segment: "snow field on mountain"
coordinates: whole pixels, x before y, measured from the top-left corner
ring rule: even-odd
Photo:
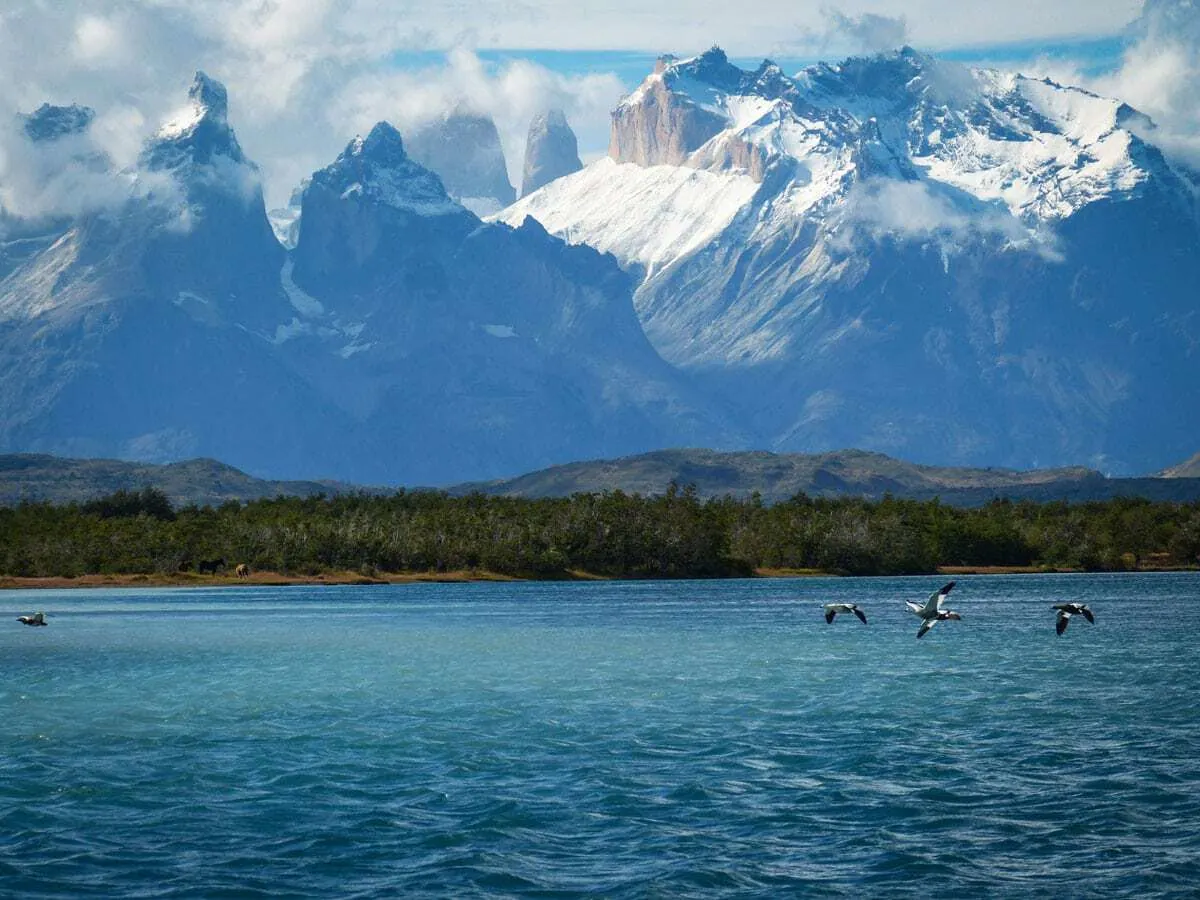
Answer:
[[[715,239],[753,197],[759,186],[750,176],[739,173],[718,173],[674,166],[641,167],[631,164],[618,164],[607,158],[594,163],[579,172],[556,181],[502,211],[493,219],[517,227],[530,215],[548,230],[574,244],[586,244],[602,252],[612,253],[623,265],[636,264],[645,267],[647,275]]]

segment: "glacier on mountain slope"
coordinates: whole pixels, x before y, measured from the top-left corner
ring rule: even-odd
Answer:
[[[1175,400],[1196,371],[1200,333],[1193,287],[1200,273],[1194,173],[1166,161],[1152,143],[1154,124],[1121,102],[1045,81],[941,62],[910,50],[813,66],[790,79],[771,63],[741,71],[715,49],[689,60],[666,59],[614,112],[610,157],[521,199],[496,218],[513,224],[532,216],[562,238],[609,251],[641,279],[635,301],[643,327],[658,351],[742,416],[741,424],[775,450],[815,450],[854,445],[926,461],[1023,465],[1088,462],[1115,471],[1140,471],[1191,453],[1197,437],[1182,421],[1196,412]]]

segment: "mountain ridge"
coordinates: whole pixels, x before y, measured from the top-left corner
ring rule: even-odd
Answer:
[[[137,491],[149,487],[163,491],[176,509],[187,505],[216,506],[231,500],[242,502],[279,496],[306,496],[352,492],[363,489],[337,481],[295,481],[258,479],[217,460],[200,458],[160,465],[103,459],[73,459],[44,454],[0,454],[0,506],[11,506],[23,502],[50,502],[58,504],[87,501],[122,490]]]
[[[1168,477],[1112,478],[1082,466],[1028,471],[921,465],[863,450],[845,450],[814,454],[778,454],[765,451],[715,451],[703,449],[669,449],[615,459],[574,462],[506,480],[453,486],[449,492],[460,495],[477,491],[501,496],[558,497],[615,490],[646,495],[664,494],[672,487],[694,486],[701,498],[760,496],[767,504],[784,501],[799,493],[817,497],[856,496],[878,501],[889,495],[901,499],[928,500],[937,498],[953,506],[979,506],[998,498],[1043,502],[1061,500],[1080,502],[1125,497],[1181,502],[1200,501],[1200,477]]]
[[[938,498],[951,505],[980,506],[994,499],[1083,502],[1128,497],[1177,502],[1200,502],[1200,476],[1149,476],[1137,478],[1110,478],[1085,467],[1030,471],[924,466],[865,451],[847,450],[811,455],[745,451],[721,452],[702,449],[670,449],[620,458],[576,462],[524,474],[518,478],[455,485],[444,489],[448,494],[461,496],[473,493],[536,498],[620,490],[645,496],[665,494],[673,484],[683,489],[692,484],[703,499],[728,495],[744,499],[756,493],[767,503],[782,502],[801,492],[815,497],[855,496],[877,501],[886,496],[919,500]],[[103,459],[72,459],[43,454],[0,454],[0,507],[26,502],[83,502],[121,490],[134,491],[149,487],[161,489],[176,507],[187,505],[217,505],[232,500],[243,502],[277,497],[364,492],[386,494],[401,488],[378,485],[367,486],[332,480],[274,480],[257,478],[218,460],[200,458],[162,465]],[[406,490],[443,490],[410,485]]]

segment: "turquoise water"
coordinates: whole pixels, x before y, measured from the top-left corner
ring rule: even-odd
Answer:
[[[961,577],[949,603],[965,620],[942,623],[920,642],[903,599],[924,599],[944,578],[25,592],[0,596],[0,895],[8,897],[365,897],[1194,896],[1200,887],[1200,668],[1200,574]],[[1051,602],[1089,601],[1098,623],[1077,620],[1058,638]],[[832,598],[862,603],[871,624],[844,617],[827,627],[819,606]],[[40,608],[52,616],[47,628],[26,628],[8,617]]]

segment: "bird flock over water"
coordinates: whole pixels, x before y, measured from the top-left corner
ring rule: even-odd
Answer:
[[[930,595],[924,604],[905,600],[906,608],[921,621],[916,637],[923,638],[938,622],[962,620],[961,613],[944,608],[945,600],[957,583],[952,580]],[[1056,610],[1056,633],[1061,636],[1065,631],[1072,616],[1079,615],[1091,624],[1095,622],[1094,614],[1086,603],[1065,602],[1052,605],[1052,609]],[[835,602],[823,605],[826,624],[832,624],[838,614],[852,613],[865,625],[868,621],[865,612],[855,603]]]
[[[944,608],[945,600],[957,583],[952,580],[930,595],[924,604],[905,600],[906,608],[921,621],[916,636],[922,639],[939,621],[958,621],[962,619],[961,613]],[[1051,606],[1056,612],[1056,634],[1061,636],[1065,632],[1072,617],[1081,615],[1088,623],[1095,624],[1094,614],[1086,603],[1064,602]],[[834,602],[823,605],[825,622],[832,625],[839,614],[853,614],[865,625],[868,621],[865,611],[855,603]],[[46,626],[45,613],[40,612],[17,617],[17,621],[28,626]]]

